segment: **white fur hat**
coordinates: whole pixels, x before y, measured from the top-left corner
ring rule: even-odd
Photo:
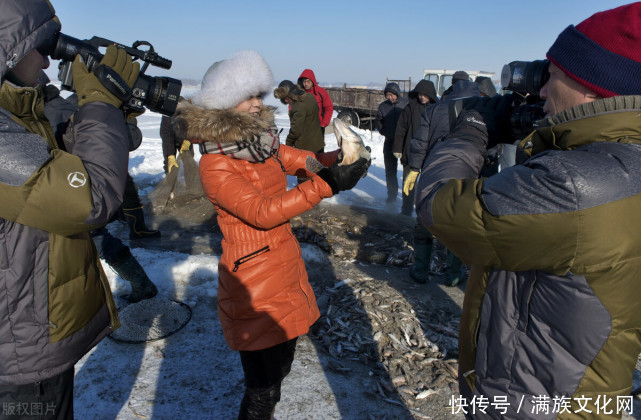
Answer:
[[[271,91],[274,85],[272,72],[266,62],[256,51],[238,51],[230,58],[215,63],[208,69],[203,78],[200,89],[192,98],[193,103],[199,106],[210,109],[225,109],[232,108],[250,97]]]

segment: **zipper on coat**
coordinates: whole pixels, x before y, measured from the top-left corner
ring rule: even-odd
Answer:
[[[240,265],[252,259],[257,257],[259,255],[270,250],[269,245],[266,246],[260,249],[249,254],[239,258],[238,260],[234,261],[234,265],[233,272],[237,272],[239,268]]]
[[[286,174],[286,171],[282,163],[276,154],[272,154],[271,157],[275,159],[279,164],[283,172]]]

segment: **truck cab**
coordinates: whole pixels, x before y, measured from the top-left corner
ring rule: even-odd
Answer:
[[[434,84],[437,92],[437,96],[440,98],[445,90],[452,85],[452,77],[456,70],[432,69],[424,69],[423,79],[430,81]],[[483,76],[491,78],[495,73],[491,72],[474,70],[464,70],[470,77],[470,81],[474,81],[479,76]]]

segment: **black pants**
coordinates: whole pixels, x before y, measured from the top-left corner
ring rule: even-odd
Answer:
[[[131,209],[138,208],[142,207],[141,200],[138,192],[138,188],[130,174],[127,174],[125,189],[123,197],[123,202],[121,207],[124,209]]]
[[[280,399],[281,382],[289,373],[293,362],[297,338],[288,341],[266,349],[255,351],[241,351],[240,356],[245,378],[246,390],[240,407],[239,420],[249,419],[254,420],[271,419],[276,405]]]
[[[403,191],[402,194],[402,214],[407,216],[411,216],[414,210],[415,192],[416,188],[413,188],[407,196]],[[403,165],[403,186],[406,179],[411,170],[409,165]],[[401,186],[401,190],[403,189]]]
[[[398,167],[398,159],[394,156],[392,151],[393,143],[393,139],[388,139],[386,138],[384,142],[383,152],[384,156],[384,162],[387,191],[387,202],[392,202],[396,200],[398,193],[398,188],[399,188],[397,175]]]
[[[0,385],[0,419],[5,420],[73,420],[73,399],[74,369],[73,367],[62,373],[44,381],[21,385]]]

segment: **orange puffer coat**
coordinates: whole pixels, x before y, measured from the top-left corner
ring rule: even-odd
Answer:
[[[307,333],[309,328],[320,316],[314,293],[309,283],[299,243],[293,234],[289,219],[312,208],[324,198],[333,195],[328,184],[315,174],[303,172],[312,178],[288,191],[286,175],[300,175],[308,156],[315,157],[313,153],[281,145],[277,153],[261,164],[218,154],[204,154],[200,161],[200,176],[205,193],[217,210],[217,220],[223,234],[223,251],[219,266],[218,304],[219,316],[227,343],[234,350],[252,351],[267,348]],[[264,130],[273,125],[273,109],[265,106],[260,118],[247,117],[234,110],[206,110],[190,105],[177,111],[175,118],[183,138],[218,142],[222,144],[247,138],[258,128]],[[337,152],[321,156],[322,163],[329,165],[337,158]]]

